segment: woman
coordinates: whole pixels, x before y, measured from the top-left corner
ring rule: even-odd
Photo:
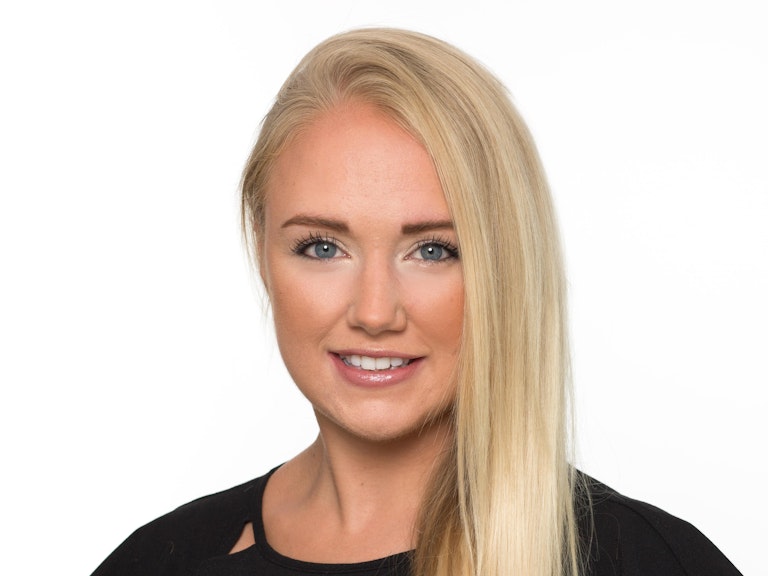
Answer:
[[[500,83],[473,60],[445,43],[412,32],[366,29],[332,37],[310,52],[286,81],[265,121],[243,176],[243,225],[271,303],[281,353],[289,372],[314,409],[321,434],[308,449],[262,478],[189,504],[137,531],[97,569],[96,574],[395,574],[438,575],[739,574],[695,528],[652,507],[628,499],[574,471],[569,464],[568,375],[564,279],[554,213],[534,144]]]

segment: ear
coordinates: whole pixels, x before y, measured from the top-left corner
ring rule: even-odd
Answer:
[[[258,269],[259,275],[265,290],[267,296],[271,301],[271,294],[270,285],[268,281],[268,274],[266,260],[264,256],[264,252],[263,239],[259,239],[254,247],[255,255],[255,263]]]

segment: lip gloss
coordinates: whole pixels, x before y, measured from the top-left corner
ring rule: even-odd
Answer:
[[[399,367],[380,370],[365,370],[358,367],[347,365],[338,354],[330,353],[331,359],[341,376],[351,384],[356,386],[372,388],[377,388],[395,385],[399,384],[411,377],[419,367],[421,360],[420,358],[411,360],[408,364]]]

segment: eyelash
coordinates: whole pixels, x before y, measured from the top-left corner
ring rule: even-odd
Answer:
[[[292,245],[291,250],[294,254],[305,257],[315,259],[310,256],[305,255],[305,251],[311,246],[318,243],[326,243],[334,245],[340,250],[338,242],[334,237],[325,234],[309,232],[306,236],[297,239]]]
[[[459,258],[459,249],[455,244],[444,238],[437,236],[433,236],[430,239],[419,241],[416,247],[412,252],[413,253],[426,246],[435,245],[445,250],[448,254],[447,258],[435,261],[433,261],[434,263],[457,259]]]
[[[343,251],[335,237],[326,234],[310,232],[306,235],[296,240],[291,247],[291,251],[296,255],[312,259],[319,259],[305,254],[308,248],[318,243],[327,243],[335,246],[338,250]],[[435,263],[458,259],[459,257],[459,249],[455,244],[445,238],[437,236],[433,236],[430,238],[419,241],[416,246],[409,254],[413,254],[424,247],[432,245],[440,247],[448,253],[446,258],[439,260],[430,261],[426,259],[420,259],[431,263]]]

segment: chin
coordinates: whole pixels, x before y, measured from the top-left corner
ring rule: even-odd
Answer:
[[[388,419],[384,422],[377,422],[377,418],[368,418],[363,421],[345,422],[336,420],[318,413],[318,421],[321,431],[325,430],[329,433],[333,434],[335,430],[363,441],[378,444],[385,444],[396,443],[411,440],[418,440],[432,435],[440,429],[446,429],[450,427],[450,417],[449,410],[444,410],[437,416],[424,415],[420,418],[399,422]]]

